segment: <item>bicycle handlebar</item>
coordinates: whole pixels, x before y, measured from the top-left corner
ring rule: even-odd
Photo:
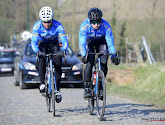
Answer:
[[[116,53],[89,53],[87,54],[100,56],[103,55],[117,55],[115,56],[119,57],[119,51],[116,51]]]
[[[53,56],[58,56],[65,57],[65,55],[62,56],[57,54],[50,53],[45,55],[46,57]]]
[[[44,55],[47,57],[52,56],[56,56],[56,54],[49,53],[49,54]]]
[[[64,55],[60,55],[52,53],[48,53],[50,54],[46,54],[45,57],[54,56],[64,57],[65,64],[67,64],[66,54],[64,52]]]
[[[99,55],[97,56],[102,55],[116,55],[113,53],[87,53],[90,55]]]

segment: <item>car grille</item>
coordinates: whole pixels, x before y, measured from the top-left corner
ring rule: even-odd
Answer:
[[[7,64],[13,64],[13,62],[0,62],[0,65]]]
[[[4,64],[0,64],[0,67],[14,67],[14,64],[13,63],[9,64],[10,63],[6,64],[8,63],[2,63]]]
[[[62,72],[68,72],[72,71],[71,67],[62,67],[61,70],[62,68]]]

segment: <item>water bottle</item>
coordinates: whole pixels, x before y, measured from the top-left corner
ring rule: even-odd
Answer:
[[[93,85],[97,84],[96,83],[96,75],[97,75],[95,71],[93,73]]]

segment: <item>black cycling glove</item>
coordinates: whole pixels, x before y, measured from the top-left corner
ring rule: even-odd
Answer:
[[[115,63],[113,64],[118,65],[120,63],[119,52],[115,53],[117,54],[111,56],[112,63]]]
[[[60,50],[62,51],[58,51],[56,54],[57,56],[64,57],[64,51]]]
[[[42,56],[45,57],[47,55],[45,53],[41,51],[37,51],[38,56]]]
[[[82,61],[85,65],[88,61],[88,51],[85,55],[85,56],[82,57]]]
[[[87,59],[86,56],[84,56],[82,57],[82,61],[85,65],[87,63]]]

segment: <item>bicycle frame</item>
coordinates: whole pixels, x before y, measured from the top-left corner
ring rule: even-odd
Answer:
[[[54,70],[55,70],[53,66],[51,55],[48,55],[47,59],[45,60],[47,60],[49,64],[47,68],[49,69],[46,69],[50,72],[52,70],[54,74]],[[52,77],[50,73],[49,76],[50,74],[49,81],[49,86],[48,91],[51,92],[52,92],[52,87],[51,83],[52,85],[51,77]],[[55,91],[57,91],[57,88],[55,75],[53,76],[54,78]]]
[[[56,95],[57,89],[56,80],[54,72],[55,72],[55,68],[53,67],[52,58],[55,54],[52,54],[50,53],[46,55],[46,62],[48,62],[48,65],[46,71],[47,69],[46,73],[48,73],[48,76],[46,76],[48,81],[47,85],[48,84],[47,88],[48,86],[46,93],[45,92],[46,96],[46,100],[47,104],[48,112],[50,112],[51,104],[51,99],[52,101],[52,108],[53,116],[55,116],[55,102],[56,98],[55,93]]]
[[[92,77],[94,78],[93,76],[93,72],[96,72],[96,82],[93,86],[92,84],[92,96],[89,100],[88,98],[88,110],[90,115],[93,114],[94,107],[94,103],[96,100],[96,104],[97,114],[100,121],[103,120],[106,104],[106,88],[105,77],[103,71],[101,69],[101,55],[113,55],[109,53],[107,54],[106,52],[105,54],[99,53],[88,53],[92,55],[97,55],[97,58],[93,65],[94,69],[92,72]],[[101,93],[102,90],[102,95]]]
[[[96,63],[96,64],[93,64],[96,65],[97,64],[98,61],[98,63],[97,67],[95,65],[95,71],[96,69],[97,71],[96,72],[100,71],[101,69],[101,61],[100,57],[98,57]],[[98,92],[98,88],[97,90],[98,84],[98,79],[99,81],[98,77],[98,73],[97,73],[96,78],[95,91],[94,90],[95,96]]]

